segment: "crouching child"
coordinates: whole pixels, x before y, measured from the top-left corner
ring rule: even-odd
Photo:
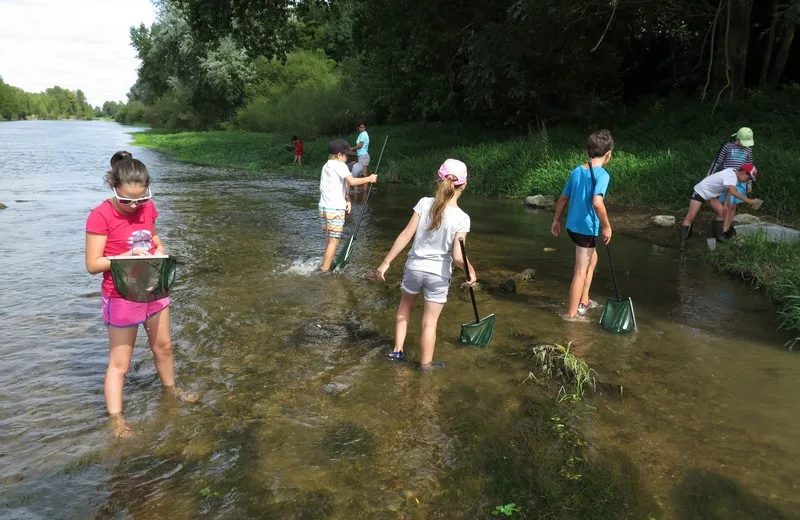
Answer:
[[[680,247],[684,247],[690,232],[692,224],[703,203],[707,203],[716,212],[715,219],[712,223],[712,234],[716,240],[721,242],[726,239],[723,231],[724,217],[728,209],[730,197],[738,199],[758,209],[763,202],[759,199],[751,199],[737,190],[737,184],[755,181],[757,174],[757,168],[751,163],[746,163],[736,168],[728,168],[706,177],[699,183],[694,186],[694,192],[690,201],[689,209],[682,225],[680,240]],[[726,195],[724,204],[718,199],[722,194]]]

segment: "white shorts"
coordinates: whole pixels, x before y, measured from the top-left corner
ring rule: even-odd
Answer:
[[[436,274],[420,271],[405,269],[403,279],[401,286],[402,290],[410,294],[418,295],[421,290],[425,300],[435,303],[446,303],[450,284],[450,278],[444,278]]]
[[[357,156],[357,161],[359,165],[365,166],[370,164],[370,158],[369,154],[364,154]]]

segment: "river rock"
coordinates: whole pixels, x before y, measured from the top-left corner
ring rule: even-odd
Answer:
[[[323,386],[322,390],[326,393],[334,396],[339,395],[345,392],[350,389],[350,385],[345,383],[337,382],[332,382]]]
[[[0,203],[0,210],[5,209],[8,207],[2,203]]]
[[[539,194],[531,196],[525,198],[525,205],[538,208],[551,208],[555,203],[553,197],[552,197]]]
[[[512,294],[516,294],[517,290],[515,281],[513,277],[507,279],[499,284],[499,288],[503,291]]]
[[[535,276],[536,269],[528,268],[513,277],[516,281],[521,283],[525,283],[529,282],[533,280]]]
[[[760,218],[750,214],[744,213],[737,213],[733,218],[733,224],[743,225],[758,224],[761,222]]]
[[[658,215],[651,218],[651,224],[662,227],[670,227],[675,225],[676,221],[675,217],[670,215]]]
[[[529,268],[511,277],[500,283],[498,287],[503,291],[512,294],[517,294],[517,284],[524,284],[533,280],[535,276],[535,269]]]

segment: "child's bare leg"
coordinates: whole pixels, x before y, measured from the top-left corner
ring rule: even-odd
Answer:
[[[297,158],[297,163],[298,167],[301,167],[302,165],[302,156],[298,155]]]
[[[175,383],[174,378],[174,362],[170,331],[170,308],[169,305],[148,319],[145,324],[149,344],[154,357],[155,367],[163,386],[167,388],[174,387]]]
[[[736,204],[730,204],[728,210],[724,215],[724,219],[723,232],[727,232],[730,228],[732,224],[734,217],[736,213]]]
[[[430,302],[425,300],[422,321],[422,332],[420,342],[420,365],[423,367],[429,366],[432,361],[436,340],[436,336],[438,320],[444,305],[443,303]]]
[[[586,273],[586,278],[584,284],[583,291],[581,297],[580,302],[588,306],[590,299],[589,293],[594,274],[598,260],[596,249],[593,249],[593,253],[590,260]]]
[[[106,406],[112,422],[113,434],[119,437],[127,437],[133,434],[122,417],[124,379],[129,368],[138,327],[116,327],[108,325],[109,347],[109,362],[104,382],[104,391]]]
[[[571,282],[567,315],[568,319],[576,317],[579,304],[586,280],[586,274],[594,252],[594,248],[585,248],[576,246],[575,265],[572,282]]]
[[[321,268],[322,271],[326,271],[330,270],[331,265],[338,245],[339,239],[330,236],[329,235],[324,254],[323,262]]]
[[[192,403],[197,400],[197,395],[190,392],[183,391],[176,388],[174,377],[174,357],[172,349],[170,330],[170,308],[166,307],[148,319],[145,324],[149,344],[154,357],[155,366],[165,391],[179,398]]]
[[[366,184],[362,186],[362,193],[361,191],[362,197],[360,198],[360,202],[366,201],[366,196],[368,189],[368,184],[367,186]],[[363,170],[362,177],[367,177],[369,176],[368,171],[368,165],[361,165],[363,166]]]
[[[702,203],[696,200],[691,200],[690,203],[689,209],[685,218],[682,225],[687,227],[691,225],[702,205]]]
[[[718,198],[713,198],[708,200],[709,204],[716,214],[715,221],[724,221],[724,209],[723,205]]]
[[[396,323],[394,352],[403,351],[409,320],[412,314],[417,295],[403,291],[396,317]]]

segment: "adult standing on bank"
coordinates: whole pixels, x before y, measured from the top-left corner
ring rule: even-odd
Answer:
[[[359,134],[357,137],[355,146],[351,147],[351,150],[356,152],[357,158],[357,164],[361,169],[360,173],[356,171],[356,166],[354,166],[353,171],[354,176],[362,177],[366,177],[369,175],[368,170],[368,166],[370,162],[369,147],[370,140],[366,128],[366,122],[362,121],[358,126]],[[355,193],[357,196],[360,191],[358,187],[354,187]]]

